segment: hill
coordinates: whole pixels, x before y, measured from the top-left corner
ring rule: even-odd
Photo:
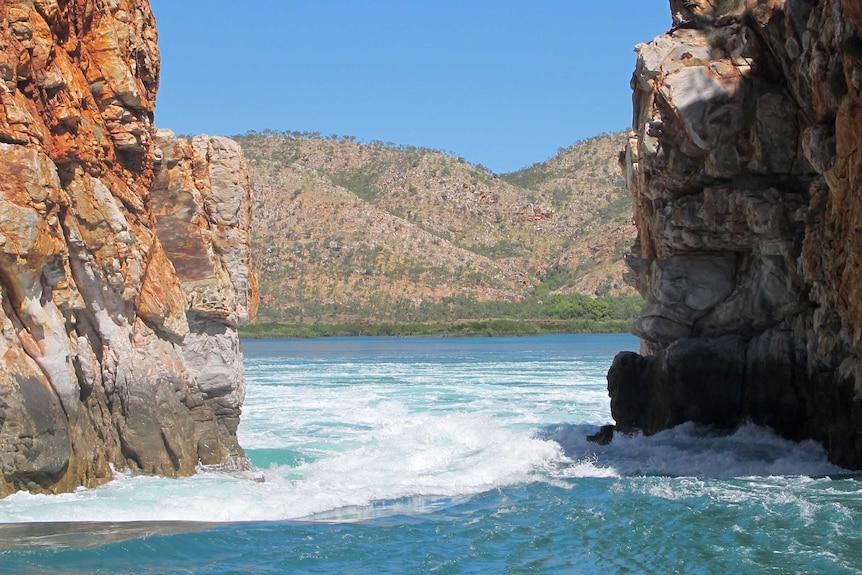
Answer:
[[[544,305],[536,296],[627,295],[633,291],[622,283],[622,255],[634,239],[630,196],[618,171],[617,156],[625,135],[607,134],[576,143],[547,161],[503,176],[444,152],[379,142],[361,143],[352,138],[303,133],[267,131],[234,136],[245,151],[256,193],[254,211],[254,255],[260,280],[262,321],[339,323],[359,321],[419,321],[548,314],[527,308]]]

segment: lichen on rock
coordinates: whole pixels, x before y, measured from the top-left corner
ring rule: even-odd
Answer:
[[[788,0],[671,2],[675,26],[654,41],[637,47],[638,60],[634,78],[634,133],[621,159],[634,200],[638,238],[629,256],[630,277],[647,301],[635,328],[645,357],[620,354],[608,374],[612,413],[620,428],[654,433],[686,420],[733,426],[746,419],[771,426],[787,437],[822,441],[834,463],[862,469],[862,269],[858,248],[862,243],[860,180],[862,171],[862,51],[858,2],[831,0],[815,3]]]
[[[55,493],[110,480],[112,467],[173,475],[192,474],[200,463],[228,463],[244,456],[235,438],[244,385],[236,328],[254,317],[257,293],[249,255],[250,186],[239,146],[218,138],[196,140],[204,155],[175,158],[175,169],[197,172],[189,193],[199,193],[203,203],[172,208],[161,184],[166,166],[152,123],[159,68],[155,23],[146,0],[117,0],[111,3],[3,0],[0,4],[0,332],[0,497],[18,489]],[[208,267],[198,279],[182,274],[185,252],[159,224],[161,211],[175,214],[192,205],[183,224],[192,237],[208,238],[202,253]]]

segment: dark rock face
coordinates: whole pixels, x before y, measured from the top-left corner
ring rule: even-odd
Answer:
[[[771,426],[793,439],[814,438],[823,442],[834,462],[850,468],[862,468],[862,253],[862,57],[862,38],[857,27],[862,16],[857,2],[833,0],[814,3],[797,0],[719,2],[671,2],[676,25],[652,43],[636,47],[639,57],[634,79],[634,133],[622,159],[634,203],[639,236],[629,256],[630,279],[648,302],[635,326],[645,357],[621,353],[608,374],[612,413],[619,428],[653,433],[688,420],[731,426],[747,420]]]
[[[682,339],[675,342],[661,355],[644,357],[630,352],[623,352],[616,357],[608,375],[608,385],[612,398],[611,407],[619,428],[624,431],[641,430],[649,434],[665,429],[686,421],[695,421],[719,425],[732,425],[740,420],[743,402],[743,384],[746,348],[744,342],[736,336],[724,336],[704,341]]]

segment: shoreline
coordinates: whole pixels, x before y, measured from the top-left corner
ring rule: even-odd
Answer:
[[[280,323],[262,323],[240,328],[239,335],[241,340],[268,339],[311,339],[325,337],[379,336],[390,337],[505,337],[559,334],[622,333],[631,333],[632,322],[625,320],[532,320],[495,319],[491,320],[471,320],[448,322],[405,322],[373,324],[369,323],[315,324]]]

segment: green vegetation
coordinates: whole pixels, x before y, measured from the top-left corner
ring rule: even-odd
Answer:
[[[390,299],[380,296],[372,296],[368,302],[328,303],[312,299],[284,309],[275,319],[276,323],[375,323],[452,322],[468,320],[488,320],[504,318],[522,320],[578,320],[601,321],[615,320],[633,322],[643,305],[641,296],[608,296],[593,298],[577,294],[566,295],[549,293],[543,289],[534,294],[522,301],[505,301],[497,300],[479,301],[463,296],[445,297],[438,303],[427,301],[416,303],[404,298]]]
[[[418,156],[426,154],[439,154],[462,163],[468,163],[465,159],[457,155],[453,150],[439,150],[420,146],[397,144],[390,141],[373,140],[361,143],[355,136],[331,134],[326,137],[319,132],[263,129],[262,131],[250,130],[242,134],[237,134],[230,137],[240,143],[245,151],[246,145],[250,143],[252,147],[263,138],[273,141],[283,140],[292,141],[300,146],[302,142],[316,142],[323,141],[335,144],[355,144],[367,146],[376,149],[409,154]],[[488,168],[477,163],[474,167],[481,172],[494,175]],[[247,159],[256,159],[254,154],[250,155],[246,152]]]
[[[640,296],[610,296],[592,298],[578,294],[567,295],[551,294],[546,284],[541,284],[530,298],[520,302],[492,301],[479,302],[465,297],[446,298],[438,304],[427,302],[415,304],[407,300],[387,301],[380,296],[368,304],[328,304],[313,302],[286,310],[281,321],[248,326],[241,331],[242,337],[309,337],[355,335],[385,335],[402,336],[433,335],[522,335],[550,333],[628,332],[644,303]],[[340,322],[330,318],[346,318]],[[367,318],[359,321],[348,318]]]
[[[505,239],[502,239],[493,245],[487,246],[480,245],[468,246],[464,247],[477,254],[486,256],[493,259],[516,257],[522,254],[524,247],[522,244]]]
[[[632,211],[632,201],[631,197],[626,195],[614,198],[606,205],[598,210],[598,214],[602,221],[624,219],[631,217]]]
[[[373,202],[379,193],[378,182],[380,177],[379,168],[372,164],[355,169],[342,171],[334,173],[329,176],[334,184],[345,188],[351,191],[361,198],[369,202]]]
[[[703,25],[704,33],[711,48],[726,48],[730,38],[728,31],[724,28],[715,26],[710,23]]]
[[[273,323],[257,324],[240,329],[240,339],[315,338],[320,337],[371,336],[404,337],[427,337],[431,336],[466,337],[519,336],[567,333],[627,333],[630,329],[632,323],[618,320],[595,321],[589,320],[551,321],[530,321],[498,319],[462,322],[398,323],[374,324],[279,324]]]

